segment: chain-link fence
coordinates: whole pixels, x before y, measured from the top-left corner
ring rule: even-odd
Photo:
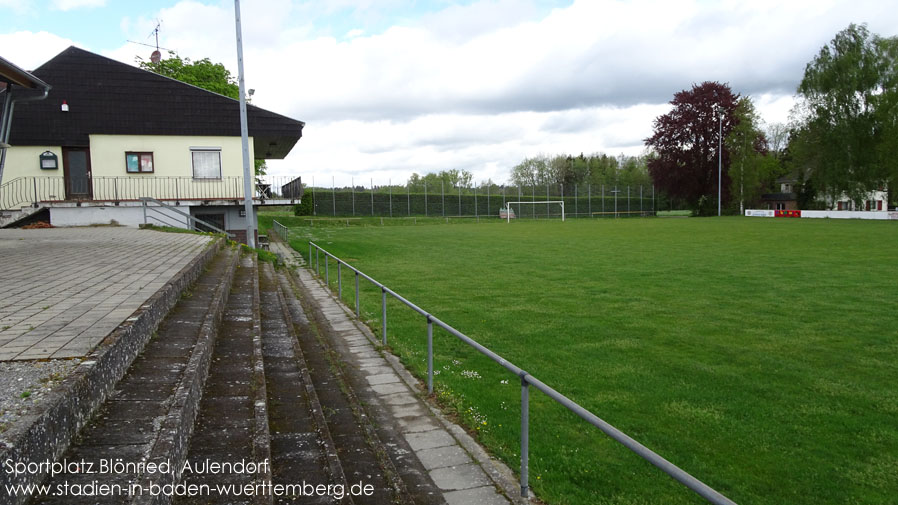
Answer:
[[[328,188],[322,187],[306,187],[306,195],[313,199],[313,215],[321,216],[360,217],[368,216],[391,217],[415,216],[436,217],[500,217],[500,209],[504,209],[511,202],[523,202],[510,205],[516,218],[553,218],[561,216],[561,205],[531,204],[527,202],[564,201],[565,218],[649,216],[655,215],[656,205],[654,186],[576,185],[569,187],[559,185],[537,186],[515,186],[485,185],[477,187],[448,187],[444,184],[422,184],[417,185]]]

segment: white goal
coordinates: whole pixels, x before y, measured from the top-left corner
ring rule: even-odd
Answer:
[[[565,218],[564,201],[550,201],[519,201],[507,202],[507,208],[512,210],[512,212],[506,212],[506,219],[510,224],[510,220],[515,214],[513,205],[516,205],[519,211],[517,215],[521,216],[525,215],[522,208],[523,205],[547,205],[547,214],[552,205],[560,205],[562,222]]]

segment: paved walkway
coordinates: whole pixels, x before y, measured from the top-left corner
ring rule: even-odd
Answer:
[[[499,462],[490,458],[486,453],[463,429],[447,420],[423,400],[417,388],[418,383],[394,356],[382,354],[375,344],[373,335],[356,321],[353,313],[339,301],[306,268],[298,268],[296,274],[326,318],[332,334],[344,344],[337,347],[344,359],[366,376],[369,390],[377,400],[376,404],[368,404],[367,408],[380,410],[395,419],[398,429],[443,495],[447,505],[509,505],[509,499],[497,490],[502,489],[518,503],[522,503],[519,488],[510,470]],[[271,250],[284,258],[289,266],[302,266],[302,257],[280,241],[272,241]]]
[[[80,227],[30,230],[13,229],[0,231],[0,361],[80,357],[85,355],[203,250],[210,240],[205,236],[169,233],[120,227]]]

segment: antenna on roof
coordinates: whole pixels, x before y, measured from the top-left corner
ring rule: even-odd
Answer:
[[[155,35],[156,48],[151,54],[150,58],[151,62],[155,63],[159,63],[161,60],[161,53],[159,50],[159,32],[161,25],[161,20],[157,19],[157,23],[152,33]]]
[[[158,63],[161,59],[161,54],[160,50],[164,49],[168,51],[173,51],[166,48],[161,48],[159,45],[159,32],[161,28],[162,20],[157,19],[155,29],[149,34],[148,38],[155,35],[155,45],[139,42],[128,40],[127,42],[145,46],[150,47],[156,47],[150,57],[150,61],[154,63]]]

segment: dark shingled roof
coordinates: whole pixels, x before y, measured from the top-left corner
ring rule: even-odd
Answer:
[[[26,102],[16,106],[10,140],[10,145],[40,145],[89,146],[89,134],[133,135],[236,136],[240,136],[239,101],[74,47],[70,47],[33,71],[33,75],[52,85],[47,99],[39,102]],[[283,159],[301,137],[304,123],[248,104],[248,130],[254,141],[254,158]],[[60,107],[64,100],[70,106],[70,112],[61,112]]]

